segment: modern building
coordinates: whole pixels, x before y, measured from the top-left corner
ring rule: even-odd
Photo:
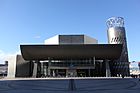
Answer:
[[[95,39],[85,35],[57,35],[49,39],[45,40],[45,44],[39,45],[20,45],[21,53],[21,55],[17,55],[14,59],[13,61],[14,63],[12,65],[12,61],[8,68],[8,76],[11,77],[63,77],[102,77],[119,76],[123,75],[124,76],[129,76],[129,67],[127,67],[127,60],[124,60],[123,51],[127,51],[127,47],[124,47],[124,43],[112,43],[112,41],[108,44],[98,44],[98,41]],[[113,31],[117,33],[119,27],[112,30],[109,30],[113,27],[110,27],[108,31],[109,43],[111,38],[111,41],[112,39],[114,34],[109,34]],[[118,67],[117,63],[121,64]],[[119,18],[118,16],[116,19]],[[124,35],[125,37],[125,32]]]
[[[0,64],[0,79],[2,77],[6,77],[7,75],[8,66],[8,62],[6,61],[5,60],[5,64]]]
[[[114,75],[115,73],[116,75],[116,73],[120,75],[123,75],[128,76],[129,74],[129,61],[128,56],[127,43],[125,30],[124,23],[124,19],[121,17],[112,17],[107,20],[108,31],[107,29],[108,37],[108,43],[111,44],[122,44],[123,46],[121,55],[119,59],[114,61],[115,62],[109,63],[113,65],[112,67],[111,65],[111,69],[115,71]]]
[[[130,73],[131,77],[133,75],[140,75],[140,67],[139,69],[140,62],[136,61],[132,61],[131,63],[130,61],[130,67],[129,65],[130,69]]]

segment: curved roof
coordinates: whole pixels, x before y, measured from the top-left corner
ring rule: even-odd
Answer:
[[[98,59],[118,59],[120,57],[122,49],[122,45],[120,44],[80,44],[78,45],[20,45],[22,55],[25,60],[46,60],[50,58],[53,59],[80,59],[91,58],[95,56],[97,60]]]

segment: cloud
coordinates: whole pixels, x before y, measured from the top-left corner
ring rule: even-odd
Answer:
[[[129,68],[134,68],[134,65],[133,67],[130,63]]]
[[[35,36],[34,38],[39,39],[37,38],[41,38],[41,36]]]
[[[0,51],[0,64],[5,62],[9,57],[14,56],[18,54],[21,54],[20,51],[18,51],[14,53],[7,53],[1,50]]]
[[[138,62],[131,62],[129,66],[131,68],[138,68]]]

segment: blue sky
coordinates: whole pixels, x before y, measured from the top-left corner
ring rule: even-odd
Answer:
[[[49,38],[57,34],[85,34],[95,38],[98,39],[99,43],[107,43],[107,31],[106,20],[111,17],[114,16],[120,16],[124,18],[125,20],[125,26],[128,45],[128,47],[129,57],[130,61],[136,60],[134,61],[140,61],[140,53],[139,49],[140,43],[139,44],[140,32],[140,0],[0,0],[0,51],[1,55],[16,53],[20,50],[19,47],[20,44],[43,44],[45,39]]]

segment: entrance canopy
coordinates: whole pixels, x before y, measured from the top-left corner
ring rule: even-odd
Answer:
[[[122,44],[77,44],[79,45],[75,44],[73,45],[67,44],[69,45],[20,45],[22,55],[25,60],[48,60],[50,58],[56,60],[74,59],[84,59],[96,57],[94,58],[98,59],[110,59],[108,60],[114,59],[118,59],[120,57],[122,49]]]

